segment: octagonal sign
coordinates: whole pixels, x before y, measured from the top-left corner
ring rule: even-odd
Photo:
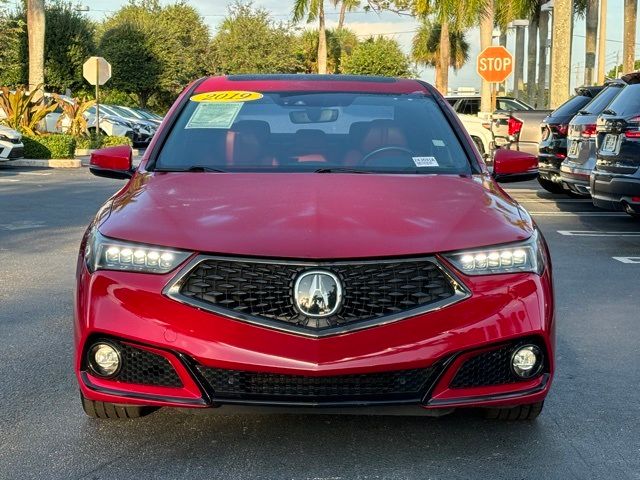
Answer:
[[[499,83],[506,80],[513,70],[513,57],[509,51],[502,46],[489,46],[480,53],[477,58],[477,72],[485,81],[493,83]]]
[[[94,57],[89,58],[83,65],[83,77],[92,85],[102,85],[108,81],[111,77],[111,65],[102,57]]]

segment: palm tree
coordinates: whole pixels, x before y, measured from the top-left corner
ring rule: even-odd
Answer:
[[[294,22],[299,22],[306,16],[309,23],[317,18],[319,22],[318,27],[318,42],[317,69],[319,74],[326,74],[327,70],[327,42],[325,24],[324,0],[295,0],[293,12],[293,18]]]
[[[447,68],[442,68],[441,44],[442,26],[428,19],[423,19],[420,26],[413,39],[412,46],[412,57],[415,62],[422,65],[435,67],[436,77],[436,88],[442,91],[442,85],[438,83],[438,79],[442,78],[441,72]],[[455,70],[459,70],[465,64],[469,57],[469,45],[465,38],[464,32],[460,31],[448,31],[449,39],[447,43],[447,50],[450,52],[448,65]]]
[[[29,89],[40,89],[44,82],[44,54],[45,32],[45,17],[44,0],[27,0],[27,22],[28,44],[28,57],[29,85]],[[36,100],[42,94],[36,94]]]
[[[360,6],[360,0],[331,0],[335,8],[340,4],[340,8],[339,19],[337,28],[341,29],[344,25],[346,11],[351,11]]]
[[[436,73],[436,88],[442,93],[447,93],[448,87],[448,67],[451,63],[450,32],[462,32],[467,28],[478,23],[478,19],[484,10],[486,0],[470,0],[466,1],[454,0],[415,0],[415,13],[420,17],[425,18],[429,15],[440,27],[440,43],[438,64],[447,68],[441,68]]]
[[[634,70],[635,56],[635,42],[636,30],[637,8],[637,0],[624,0],[624,21],[623,44],[623,73],[628,73]]]

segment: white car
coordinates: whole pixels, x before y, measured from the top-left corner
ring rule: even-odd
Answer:
[[[480,152],[485,160],[491,160],[494,147],[494,141],[491,129],[491,123],[490,119],[483,119],[477,116],[462,114],[458,114],[458,116]]]
[[[0,162],[3,162],[16,159],[23,157],[24,147],[21,134],[15,130],[0,124]]]

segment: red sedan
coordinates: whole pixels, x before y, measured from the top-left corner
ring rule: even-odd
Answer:
[[[256,75],[203,78],[188,86],[170,110],[138,168],[132,168],[130,147],[111,147],[92,154],[90,171],[99,176],[127,179],[126,185],[102,206],[82,240],[78,261],[75,318],[76,371],[85,413],[98,418],[135,418],[163,406],[231,410],[228,405],[293,408],[303,411],[396,413],[441,415],[458,407],[484,407],[492,418],[533,419],[540,413],[554,370],[554,304],[550,258],[544,239],[529,215],[495,183],[532,179],[538,174],[536,158],[518,152],[498,150],[491,174],[453,111],[432,86],[417,80],[350,76]]]

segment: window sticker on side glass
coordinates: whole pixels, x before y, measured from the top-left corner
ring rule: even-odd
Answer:
[[[412,157],[413,160],[417,168],[418,167],[438,167],[439,165],[435,157],[431,156],[424,156],[422,157]]]
[[[185,129],[229,129],[235,120],[244,103],[234,103],[200,102],[197,106],[187,124]]]

